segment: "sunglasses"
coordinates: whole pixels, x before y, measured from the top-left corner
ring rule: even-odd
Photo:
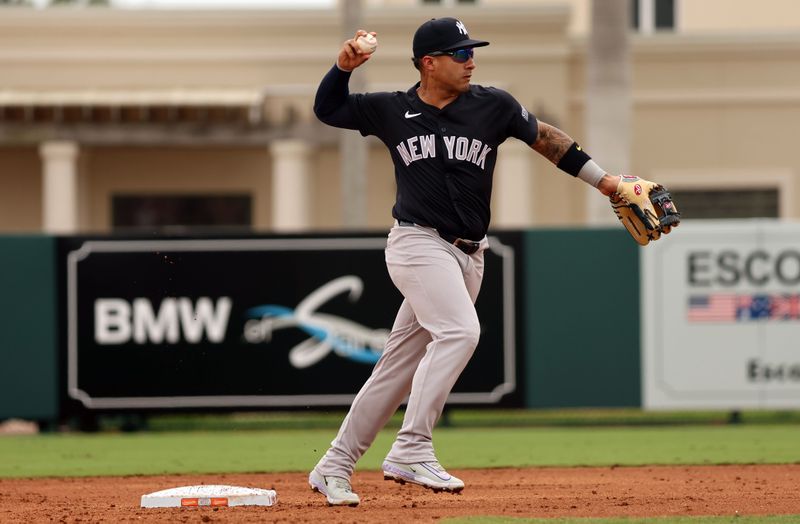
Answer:
[[[474,50],[471,48],[467,48],[465,49],[460,49],[453,51],[439,51],[428,53],[427,56],[449,56],[457,63],[464,63],[473,58],[474,54]]]

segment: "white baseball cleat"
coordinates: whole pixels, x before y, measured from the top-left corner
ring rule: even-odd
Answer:
[[[393,480],[401,484],[408,482],[420,485],[436,492],[444,491],[456,493],[460,492],[465,486],[463,481],[451,475],[436,461],[430,462],[423,462],[408,464],[402,464],[386,460],[382,466],[385,480]]]
[[[315,468],[309,475],[308,481],[312,490],[320,493],[326,496],[329,505],[345,505],[355,507],[360,503],[360,499],[358,495],[352,491],[351,485],[348,479],[342,477],[330,476],[324,476]]]

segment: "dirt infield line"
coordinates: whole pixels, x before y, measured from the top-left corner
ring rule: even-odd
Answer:
[[[461,495],[435,494],[416,486],[403,486],[384,481],[380,472],[357,472],[353,479],[354,488],[363,500],[358,508],[329,508],[321,496],[309,490],[304,473],[287,473],[14,479],[0,479],[0,523],[41,522],[301,522],[368,523],[405,521],[430,522],[452,516],[501,515],[520,517],[652,517],[659,516],[800,514],[800,465],[730,465],[726,466],[675,466],[582,468],[471,469],[452,471],[466,481],[467,487]],[[227,508],[143,509],[139,507],[141,495],[166,488],[200,484],[224,484],[275,489],[278,493],[278,504],[270,508]]]

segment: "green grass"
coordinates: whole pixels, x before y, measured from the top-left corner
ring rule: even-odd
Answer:
[[[794,515],[781,515],[779,516],[719,516],[639,518],[573,518],[551,519],[535,519],[500,517],[477,517],[444,519],[440,522],[447,524],[552,524],[556,522],[560,524],[759,524],[763,523],[770,524],[784,524],[800,522],[800,516]]]
[[[440,461],[454,468],[536,466],[763,463],[800,463],[800,426],[787,424],[757,424],[751,425],[634,427],[510,427],[502,428],[462,427],[437,429],[434,436]],[[169,432],[80,434],[76,433],[0,437],[0,477],[13,477],[244,472],[303,471],[310,469],[335,435],[335,429],[302,429]],[[377,469],[394,438],[395,430],[384,430],[359,464],[359,469]]]
[[[550,410],[498,409],[476,410],[454,408],[446,412],[439,426],[458,427],[533,427],[547,426],[570,427],[605,426],[718,425],[725,425],[731,420],[731,413],[726,411],[650,412],[632,408],[598,409],[556,409]],[[164,414],[151,417],[147,428],[154,431],[257,429],[297,429],[328,428],[337,429],[344,416],[343,412],[297,412],[240,413],[205,415]],[[740,421],[745,424],[800,424],[800,411],[745,411],[738,414]],[[402,420],[402,413],[398,413],[387,423],[387,428],[398,428]],[[105,418],[105,427],[112,428],[120,425],[120,417]]]

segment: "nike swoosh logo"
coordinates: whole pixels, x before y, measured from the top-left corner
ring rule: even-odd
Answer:
[[[405,114],[405,118],[408,119],[416,117],[421,115],[421,113],[409,113],[409,111],[406,111]]]

